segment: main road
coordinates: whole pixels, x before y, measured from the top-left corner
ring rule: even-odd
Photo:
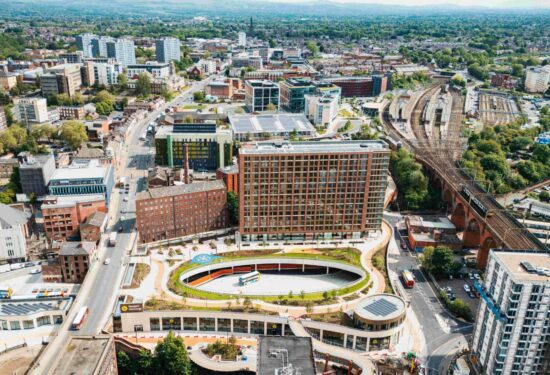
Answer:
[[[136,238],[136,234],[134,230],[135,222],[135,199],[136,193],[146,188],[147,169],[153,164],[152,156],[149,152],[151,148],[146,141],[142,141],[138,138],[146,129],[149,123],[157,119],[167,108],[181,105],[186,102],[192,100],[193,93],[204,90],[205,85],[215,77],[212,76],[202,81],[193,83],[191,87],[180,94],[175,98],[149,114],[131,129],[126,141],[121,147],[116,161],[119,166],[116,170],[116,179],[125,176],[130,180],[130,188],[127,194],[114,187],[111,197],[109,210],[111,227],[110,231],[122,230],[117,236],[116,246],[108,246],[107,234],[101,241],[98,250],[98,258],[89,271],[72,308],[53,338],[39,358],[31,373],[41,375],[49,373],[72,335],[91,335],[100,333],[106,325],[113,310],[131,247]],[[88,306],[90,313],[82,328],[78,331],[71,331],[70,326],[77,312],[82,306]],[[110,258],[110,264],[105,265],[103,261]]]
[[[426,374],[443,374],[450,363],[450,359],[459,345],[463,346],[467,344],[467,339],[473,329],[472,324],[465,323],[454,318],[441,304],[432,285],[420,268],[414,252],[403,249],[399,245],[402,240],[398,225],[404,218],[399,214],[386,212],[383,218],[394,227],[394,248],[399,249],[388,254],[388,268],[398,275],[404,270],[410,270],[413,274],[415,281],[414,289],[406,290],[412,308],[420,324],[420,330],[425,338],[426,345],[425,352],[428,353],[424,361],[427,370]]]

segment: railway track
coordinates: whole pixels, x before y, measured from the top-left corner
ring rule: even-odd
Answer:
[[[456,164],[462,154],[464,146],[460,138],[463,114],[464,99],[462,95],[455,91],[451,91],[453,99],[450,119],[446,139],[440,139],[440,133],[432,130],[431,135],[427,133],[425,127],[421,125],[421,118],[423,111],[431,96],[440,88],[440,83],[425,90],[413,111],[411,118],[411,126],[416,139],[412,140],[405,139],[393,126],[389,118],[388,107],[384,110],[382,119],[391,136],[399,140],[420,160],[434,169],[445,182],[449,186],[455,191],[460,193],[465,188],[469,190],[477,200],[485,209],[485,215],[479,212],[471,200],[464,199],[464,204],[469,206],[476,216],[478,220],[486,223],[495,239],[505,247],[512,249],[535,249],[546,251],[546,246],[511,215],[488,193],[460,168]]]

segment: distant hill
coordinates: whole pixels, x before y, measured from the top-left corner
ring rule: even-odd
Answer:
[[[298,3],[280,3],[268,1],[248,0],[133,0],[0,0],[0,15],[5,16],[73,16],[78,15],[89,16],[93,15],[102,16],[170,16],[193,15],[216,16],[262,16],[337,17],[369,17],[385,15],[407,15],[411,16],[430,15],[457,15],[457,13],[469,14],[522,12],[533,13],[535,10],[504,9],[500,10],[480,7],[461,7],[456,5],[446,4],[430,6],[402,6],[379,4],[339,3],[327,1],[306,1]]]

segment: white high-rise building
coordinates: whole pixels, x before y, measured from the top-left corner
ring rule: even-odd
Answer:
[[[83,53],[83,54],[85,58],[89,58],[94,57],[93,48],[93,40],[97,40],[98,37],[96,35],[89,33],[84,33],[86,34],[77,35],[76,37],[76,41],[77,49],[84,52]]]
[[[326,95],[327,96],[315,95],[305,95],[305,114],[312,123],[317,126],[328,126],[334,121],[338,113],[339,103],[339,97]]]
[[[24,124],[35,123],[40,123],[47,122],[49,118],[48,115],[47,104],[47,100],[44,98],[33,97],[35,98],[14,98],[14,115],[16,119],[20,122]]]
[[[238,35],[238,45],[241,46],[245,47],[246,45],[246,33],[244,32],[239,32]]]
[[[533,93],[544,93],[548,89],[550,78],[550,65],[547,65],[543,67],[528,67],[526,71],[525,87],[526,91]]]
[[[474,283],[474,288],[481,294],[472,344],[472,351],[483,374],[502,375],[528,375],[549,374],[550,367],[550,256],[544,252],[497,250],[493,249],[490,253],[485,275],[483,281]]]
[[[166,37],[168,38],[163,38],[156,41],[156,61],[163,63],[167,63],[173,60],[180,61],[181,57],[181,44],[179,39],[171,37]]]
[[[136,63],[135,48],[133,40],[121,38],[107,42],[107,49],[108,57],[115,58],[120,65],[124,66],[130,65]]]
[[[102,63],[94,63],[93,67],[94,71],[94,77],[95,81],[100,85],[105,85],[110,86],[118,83],[118,75],[123,72],[122,66],[116,64]]]
[[[114,38],[110,37],[101,36],[97,38],[92,40],[92,44],[93,52],[94,57],[108,57],[108,51],[107,44],[110,42],[114,42],[115,40]]]
[[[25,261],[27,256],[26,253],[26,238],[28,235],[28,226],[27,228],[28,219],[25,213],[4,204],[0,204],[0,261]]]

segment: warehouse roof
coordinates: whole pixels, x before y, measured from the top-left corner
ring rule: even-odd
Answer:
[[[136,200],[153,199],[165,197],[175,196],[183,194],[214,190],[226,188],[222,180],[215,180],[211,181],[198,182],[190,184],[155,188],[147,190],[148,191],[141,192],[136,195]]]
[[[255,115],[244,114],[240,115],[231,115],[229,119],[232,129],[235,134],[244,134],[249,133],[253,134],[262,133],[289,133],[295,130],[298,132],[309,132],[313,134],[315,133],[315,128],[306,117],[304,114],[269,114]]]

